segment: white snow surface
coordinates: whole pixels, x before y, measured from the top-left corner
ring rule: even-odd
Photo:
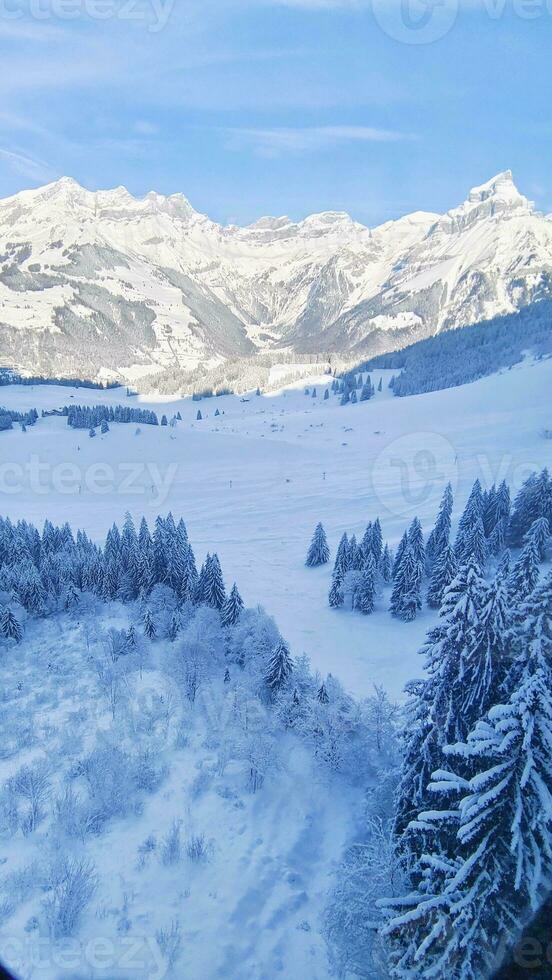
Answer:
[[[387,612],[388,594],[382,597],[373,616],[329,609],[327,602],[333,558],[343,531],[362,537],[367,521],[380,517],[384,537],[394,548],[413,517],[419,515],[426,537],[432,527],[445,484],[450,479],[455,493],[455,519],[459,516],[476,476],[484,487],[506,478],[514,493],[531,471],[552,464],[552,443],[540,434],[550,427],[552,360],[526,361],[512,369],[459,388],[395,399],[387,387],[391,371],[373,372],[372,381],[383,379],[383,390],[372,401],[342,407],[336,397],[323,401],[323,391],[331,379],[320,374],[268,395],[225,396],[199,401],[126,398],[124,388],[105,391],[49,386],[11,386],[0,388],[0,404],[19,410],[53,408],[72,403],[144,405],[171,416],[179,410],[183,419],[173,428],[129,425],[112,425],[109,434],[90,439],[86,430],[71,430],[63,418],[43,418],[23,435],[18,428],[1,434],[0,513],[41,524],[45,518],[83,528],[94,538],[102,541],[113,520],[121,524],[126,510],[153,523],[158,512],[184,519],[199,562],[206,552],[218,552],[228,587],[235,579],[247,605],[262,604],[274,618],[296,656],[306,652],[317,670],[336,674],[351,693],[361,696],[371,692],[374,684],[383,684],[392,696],[400,699],[405,682],[421,672],[416,652],[433,617],[426,609],[412,625],[394,621]],[[325,526],[332,552],[331,564],[314,570],[303,566],[306,551],[318,520]],[[304,395],[304,387],[317,388],[317,398]],[[204,418],[196,422],[198,407]]]

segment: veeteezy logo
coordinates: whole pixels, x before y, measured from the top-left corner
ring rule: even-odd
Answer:
[[[547,16],[552,16],[552,0],[372,0],[372,9],[375,20],[387,36],[401,43],[412,45],[425,45],[433,43],[445,37],[455,25],[460,11],[464,9],[466,13],[485,16],[492,21],[499,21],[505,14],[510,14],[522,20],[535,20]]]
[[[163,468],[153,461],[120,462],[115,465],[99,461],[83,466],[75,462],[68,461],[52,464],[33,453],[25,463],[7,461],[0,463],[0,495],[16,496],[27,490],[36,495],[54,494],[67,496],[84,495],[132,495],[147,496],[157,507],[165,504],[178,472],[178,463],[172,463]]]
[[[18,21],[24,18],[40,21],[58,20],[63,21],[72,21],[83,20],[132,22],[145,25],[149,33],[158,34],[167,27],[175,5],[175,0],[0,0],[0,20]]]

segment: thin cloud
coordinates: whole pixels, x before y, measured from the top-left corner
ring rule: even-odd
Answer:
[[[15,151],[0,147],[0,162],[5,162],[12,171],[34,181],[49,181],[56,178],[58,175],[53,169],[43,162],[21,153]]]
[[[365,126],[338,125],[328,126],[293,128],[273,128],[265,129],[237,128],[226,130],[229,148],[238,150],[248,146],[260,155],[273,157],[288,153],[306,153],[313,152],[340,144],[361,142],[368,143],[387,143],[413,139],[411,135],[395,131]]]

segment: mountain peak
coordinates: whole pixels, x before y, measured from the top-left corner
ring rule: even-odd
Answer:
[[[472,204],[476,204],[493,199],[502,201],[512,204],[517,204],[521,203],[525,206],[531,206],[529,201],[518,190],[514,182],[513,175],[511,170],[506,170],[498,174],[482,185],[472,188],[469,194],[468,201]]]

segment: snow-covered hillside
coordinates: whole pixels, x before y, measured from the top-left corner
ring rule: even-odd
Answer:
[[[264,218],[246,228],[223,227],[196,212],[182,195],[166,197],[153,193],[138,201],[123,188],[92,193],[68,179],[0,201],[0,361],[28,372],[93,377],[101,371],[133,378],[167,367],[207,366],[278,347],[305,353],[373,354],[440,331],[510,311],[550,294],[552,259],[552,224],[515,188],[510,171],[471,191],[465,203],[442,216],[419,212],[369,230],[342,213],[326,212],[296,223],[287,218]]]
[[[417,651],[438,613],[425,605],[412,623],[390,617],[390,586],[380,586],[372,615],[328,606],[333,558],[344,530],[360,539],[368,522],[378,518],[393,550],[416,515],[428,537],[447,481],[453,486],[455,526],[476,478],[485,489],[504,480],[515,493],[531,472],[552,464],[550,401],[552,359],[526,360],[507,371],[458,388],[398,399],[388,389],[391,371],[372,373],[373,398],[343,405],[323,373],[266,394],[157,401],[112,390],[36,385],[2,386],[1,407],[15,412],[38,411],[37,423],[0,432],[0,515],[42,526],[44,519],[82,529],[101,546],[112,523],[145,515],[152,529],[159,513],[184,519],[198,561],[217,552],[228,588],[235,579],[248,609],[229,626],[209,603],[180,596],[164,580],[126,600],[118,590],[68,587],[44,616],[25,613],[14,592],[0,591],[2,749],[0,756],[0,951],[20,980],[58,980],[63,976],[131,980],[194,977],[231,980],[330,979],[339,964],[345,976],[388,977],[371,923],[383,916],[376,902],[403,887],[388,835],[400,756],[397,733],[406,682],[424,673]],[[117,405],[121,402],[166,416],[168,425],[112,423],[105,431],[70,428],[66,418],[46,413],[66,405]],[[52,582],[64,561],[62,543],[53,558],[43,539],[25,525],[30,557],[13,554],[10,565],[30,567],[33,547]],[[283,638],[290,646],[293,683],[267,689],[266,662]],[[305,567],[306,550],[318,521],[322,521],[332,550],[330,564]],[[24,637],[6,631],[5,615],[12,607],[23,615]],[[11,573],[2,559],[3,590]],[[0,552],[9,550],[0,526]]]
[[[405,682],[420,671],[417,649],[434,615],[427,610],[409,626],[392,620],[387,612],[388,596],[378,602],[376,613],[368,618],[329,609],[327,602],[331,568],[306,569],[303,561],[315,524],[322,520],[334,555],[343,531],[361,536],[368,521],[380,516],[385,540],[394,548],[413,517],[418,515],[427,534],[431,530],[446,481],[451,481],[456,498],[454,518],[460,514],[475,477],[486,487],[505,479],[514,491],[530,472],[552,464],[552,441],[542,438],[542,431],[551,428],[549,393],[552,376],[552,358],[535,364],[527,361],[509,371],[454,389],[396,400],[387,387],[391,371],[371,375],[376,384],[383,377],[382,390],[370,401],[340,407],[339,398],[322,399],[328,376],[311,376],[305,396],[303,383],[269,395],[169,401],[128,398],[128,404],[148,406],[170,417],[179,410],[183,420],[174,427],[129,426],[113,425],[109,433],[91,440],[85,430],[71,430],[62,417],[41,419],[23,435],[18,428],[0,435],[3,460],[0,513],[41,524],[45,518],[83,528],[100,541],[114,520],[121,523],[127,510],[150,521],[168,510],[185,520],[199,553],[217,550],[227,576],[238,582],[247,605],[261,602],[275,619],[296,654],[306,653],[321,673],[333,672],[357,696],[371,692],[375,683],[384,685],[393,697],[401,697]],[[0,388],[0,403],[13,410],[50,409],[67,404],[121,403],[125,389],[101,391],[50,386],[11,386]]]

